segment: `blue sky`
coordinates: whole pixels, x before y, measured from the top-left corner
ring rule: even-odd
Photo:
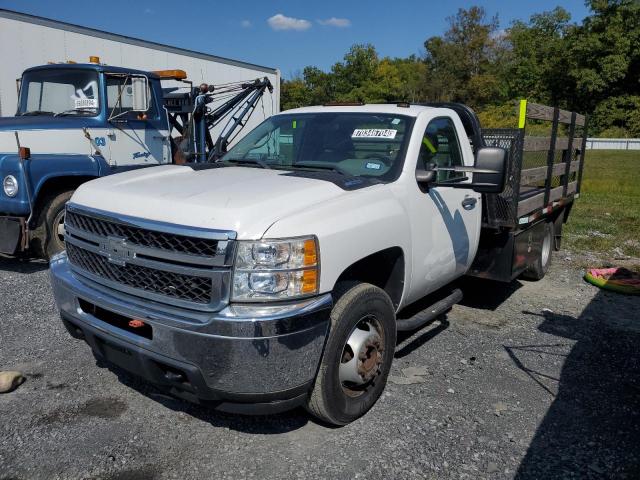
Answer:
[[[444,1],[396,0],[379,1],[327,0],[320,2],[281,0],[267,1],[239,0],[222,2],[215,0],[183,1],[111,0],[100,2],[82,0],[0,0],[0,7],[143,39],[278,68],[287,79],[307,65],[316,65],[325,70],[341,58],[353,43],[372,43],[382,56],[403,56],[420,54],[425,38],[443,33],[447,27],[446,17],[455,14],[458,8],[467,8],[473,5],[482,5],[489,15],[498,14],[502,28],[506,27],[515,19],[527,19],[532,14],[562,6],[570,12],[574,21],[579,21],[589,13],[582,0],[485,0],[450,2]]]

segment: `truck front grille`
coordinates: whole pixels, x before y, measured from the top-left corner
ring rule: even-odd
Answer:
[[[106,237],[110,236],[126,238],[129,243],[156,249],[201,256],[213,256],[217,254],[218,241],[213,239],[196,238],[187,236],[155,231],[109,221],[70,211],[66,214],[65,222],[70,226],[94,235]]]
[[[92,274],[128,287],[200,304],[209,304],[212,297],[212,281],[210,277],[201,277],[181,274],[144,267],[139,265],[129,264],[122,266],[111,263],[105,256],[78,247],[71,243],[67,242],[66,247],[68,258],[71,263]]]
[[[228,304],[235,232],[199,229],[148,221],[127,217],[116,217],[104,212],[91,211],[68,203],[65,219],[65,241],[68,260],[76,272],[101,285],[131,295],[176,306],[209,311],[218,310]]]

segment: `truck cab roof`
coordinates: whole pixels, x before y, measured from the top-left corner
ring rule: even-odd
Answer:
[[[284,111],[280,114],[322,113],[327,112],[360,113],[377,113],[394,114],[415,117],[419,116],[423,112],[435,108],[430,106],[400,103],[402,104],[334,104],[317,106],[303,107]]]
[[[87,63],[55,63],[42,65],[29,68],[24,71],[23,74],[34,71],[45,69],[70,69],[93,70],[100,73],[106,72],[111,73],[134,74],[145,75],[152,78],[159,78],[158,75],[153,72],[135,69],[131,68],[114,66],[101,64]]]

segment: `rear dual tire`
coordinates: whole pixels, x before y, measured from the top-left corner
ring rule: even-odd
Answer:
[[[307,408],[314,416],[327,423],[340,426],[352,422],[367,412],[377,401],[385,386],[393,358],[396,341],[395,309],[388,295],[381,289],[373,285],[364,283],[350,283],[337,288],[334,295],[335,303],[331,313],[330,331],[313,389],[308,400]]]
[[[545,276],[551,264],[551,258],[554,247],[555,240],[554,235],[554,224],[551,222],[546,222],[544,228],[544,232],[540,248],[540,252],[534,263],[527,268],[522,274],[522,278],[535,281],[540,280]]]

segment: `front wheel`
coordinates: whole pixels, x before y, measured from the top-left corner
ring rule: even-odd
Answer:
[[[34,232],[33,245],[35,250],[39,256],[47,260],[64,249],[64,224],[65,206],[73,194],[73,190],[69,190],[52,194],[45,198],[40,211],[37,216],[36,227]]]
[[[370,284],[361,283],[337,289],[336,302],[331,313],[331,325],[329,335],[317,377],[307,405],[308,410],[314,415],[325,422],[336,425],[344,425],[360,417],[374,405],[383,391],[392,363],[396,341],[395,311],[391,300],[383,290]]]

